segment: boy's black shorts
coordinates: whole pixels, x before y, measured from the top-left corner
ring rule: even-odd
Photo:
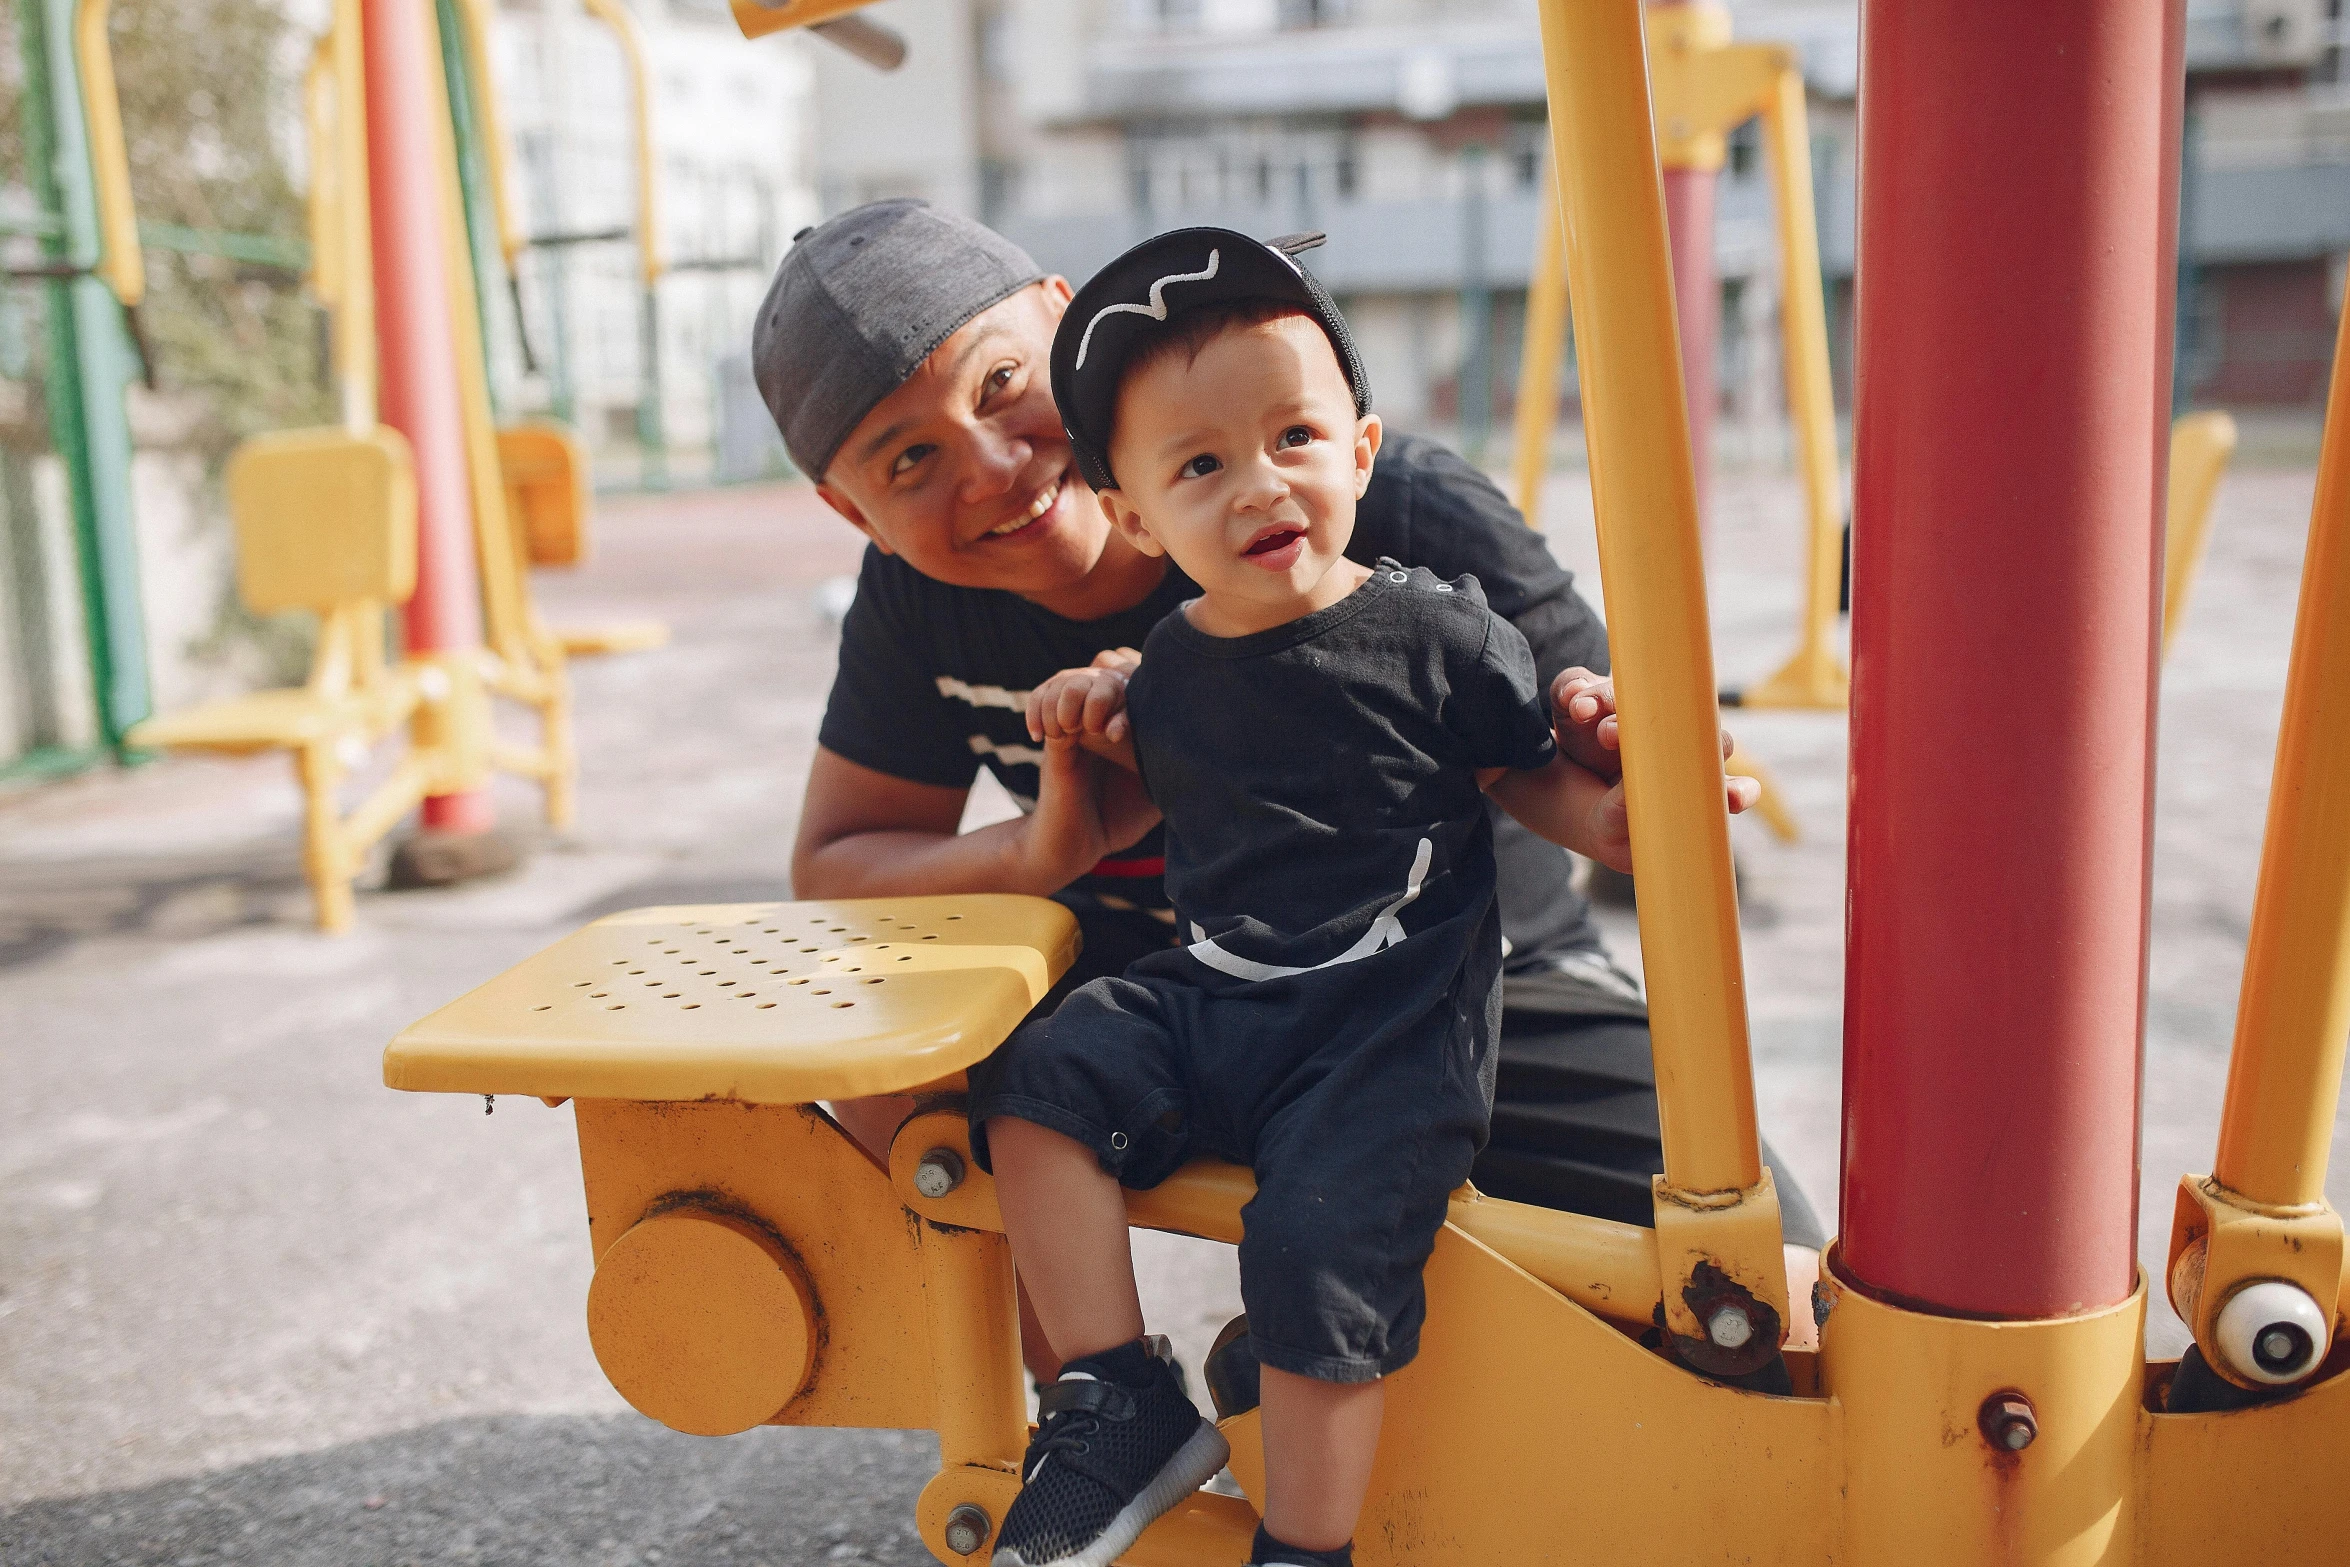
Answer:
[[[1327,1382],[1363,1382],[1394,1372],[1414,1358],[1426,1307],[1421,1276],[1452,1192],[1467,1180],[1490,1121],[1498,990],[1491,969],[1474,962],[1432,976],[1405,944],[1341,968],[1258,982],[1230,980],[1177,950],[1149,955],[1120,977],[1095,979],[1077,988],[1055,1012],[1029,1022],[971,1076],[971,1118],[975,1156],[988,1168],[985,1123],[994,1116],[1028,1120],[1081,1142],[1129,1189],[1150,1189],[1195,1155],[1212,1155],[1253,1167],[1259,1191],[1244,1209],[1239,1275],[1252,1338],[1262,1364]]]

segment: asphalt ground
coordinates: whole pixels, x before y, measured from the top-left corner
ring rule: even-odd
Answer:
[[[607,503],[596,563],[539,588],[556,622],[660,615],[677,631],[667,650],[577,666],[583,784],[578,828],[544,835],[515,875],[458,889],[361,895],[357,930],[337,940],[312,933],[295,853],[296,796],[282,759],[181,760],[0,794],[0,1556],[5,1563],[919,1563],[910,1503],[936,1459],[927,1434],[767,1430],[717,1442],[677,1436],[626,1410],[595,1367],[582,1320],[589,1261],[569,1110],[383,1090],[379,1052],[398,1028],[601,912],[648,903],[783,897],[802,777],[834,656],[828,584],[854,569],[858,540],[801,489],[782,487]],[[2147,1058],[2141,1250],[2158,1265],[2178,1174],[2208,1167],[2249,912],[2312,474],[2288,467],[2244,467],[2223,485],[2209,556],[2165,676]],[[1832,1225],[1836,1203],[1844,730],[1834,715],[1744,713],[1733,721],[1801,818],[1805,837],[1791,848],[1739,823],[1751,1016],[1763,1123]],[[1760,678],[1792,642],[1800,507],[1790,480],[1754,473],[1715,486],[1709,540],[1719,664],[1728,683]],[[1228,1249],[1145,1236],[1139,1251],[1150,1314],[1194,1360],[1237,1301]],[[1593,552],[1582,476],[1559,474],[1546,495],[1547,526],[1561,559],[1587,570]],[[535,821],[533,791],[501,783],[503,820]],[[2182,1336],[2158,1302],[2150,1346],[2174,1353]],[[1606,916],[1620,955],[1638,964],[1631,916]],[[2012,684],[2028,723],[2030,671],[1983,672]]]

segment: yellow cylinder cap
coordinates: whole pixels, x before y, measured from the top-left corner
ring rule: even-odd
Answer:
[[[588,1329],[595,1356],[611,1383],[634,1408],[674,1430],[706,1436],[733,1435],[769,1420],[802,1389],[811,1369],[815,1342],[813,1298],[803,1273],[783,1247],[753,1224],[706,1208],[684,1206],[647,1218],[630,1229],[600,1257],[588,1295]]]

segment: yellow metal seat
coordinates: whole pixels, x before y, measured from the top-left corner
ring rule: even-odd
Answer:
[[[519,542],[528,566],[569,567],[584,564],[591,554],[590,518],[592,501],[587,454],[569,427],[549,421],[530,421],[498,430],[498,457]],[[581,628],[557,627],[544,630],[564,656],[575,657],[641,651],[666,644],[669,634],[666,624],[647,620]]]
[[[977,896],[648,908],[600,919],[404,1031],[386,1052],[385,1082],[401,1089],[639,1101],[732,1101],[777,1105],[905,1091],[949,1080],[999,1045],[1074,958],[1079,940],[1074,919],[1062,906],[1039,898]]]
[[[143,747],[204,750],[236,755],[279,749],[293,752],[305,797],[305,863],[322,929],[342,930],[352,919],[351,882],[368,847],[419,802],[452,765],[433,745],[413,747],[387,779],[347,817],[338,810],[338,785],[378,741],[447,698],[464,669],[386,663],[385,611],[411,596],[416,572],[416,494],[408,446],[399,432],[378,426],[360,435],[341,429],[280,432],[245,441],[228,464],[226,489],[236,542],[239,598],[258,615],[307,609],[320,619],[312,671],[303,687],[260,692],[148,720],[131,730],[130,744]]]

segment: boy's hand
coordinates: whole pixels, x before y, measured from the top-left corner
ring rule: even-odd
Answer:
[[[1551,687],[1555,740],[1562,755],[1609,783],[1621,777],[1620,735],[1612,677],[1598,675],[1580,666],[1561,671]]]
[[[1125,710],[1127,677],[1140,658],[1123,649],[1105,652],[1086,668],[1061,671],[1029,692],[1025,718],[1031,738],[1040,742],[1071,741],[1132,771],[1136,766],[1131,740],[1130,720]]]

